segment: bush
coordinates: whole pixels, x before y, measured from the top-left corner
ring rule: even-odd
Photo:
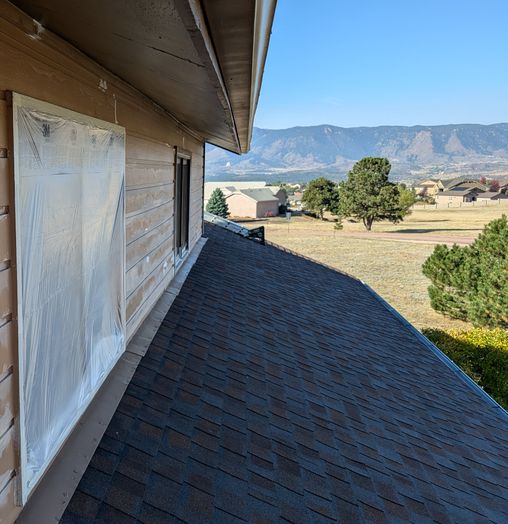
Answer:
[[[483,231],[472,245],[462,247],[455,245],[451,247],[444,245],[437,245],[432,254],[423,265],[423,274],[431,280],[431,285],[428,290],[432,307],[437,311],[454,318],[471,322],[476,326],[508,328],[508,219],[504,214],[501,218],[494,220],[485,226]]]
[[[424,329],[423,334],[428,338],[474,380],[504,408],[508,408],[508,331],[499,328],[490,330],[485,328],[477,328],[466,331],[451,330],[447,331],[435,329]]]

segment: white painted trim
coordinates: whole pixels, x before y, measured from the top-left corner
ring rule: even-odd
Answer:
[[[253,40],[250,94],[250,109],[247,142],[242,148],[242,153],[247,152],[250,148],[254,120],[260,93],[266,60],[276,8],[277,0],[256,0],[255,5],[254,33]]]

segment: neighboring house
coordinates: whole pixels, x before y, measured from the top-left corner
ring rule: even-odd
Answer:
[[[222,182],[205,182],[204,189],[204,199],[205,207],[213,191],[218,188],[226,195],[230,194],[236,191],[243,189],[250,189],[263,188],[267,186],[267,183],[264,181],[226,181]]]
[[[212,192],[217,188],[221,189],[226,198],[231,216],[242,217],[260,218],[267,216],[277,216],[279,213],[279,205],[285,205],[287,201],[287,195],[286,191],[278,186],[267,186],[266,182],[262,181],[253,181],[249,182],[239,181],[226,181],[224,182],[205,182],[204,195],[204,202],[206,206]]]
[[[444,189],[444,185],[440,179],[429,179],[422,182],[415,186],[415,191],[417,196],[433,196]]]
[[[506,200],[508,199],[508,195],[504,193],[500,192],[481,192],[483,193],[478,193],[476,197],[478,201],[493,201]]]
[[[453,190],[459,187],[462,189],[475,188],[485,192],[488,188],[485,184],[483,184],[478,180],[461,177],[457,177],[452,179],[429,179],[422,182],[415,186],[416,195],[424,197],[427,196],[435,197],[443,192]]]
[[[478,193],[483,193],[481,189],[474,187],[469,187],[457,186],[450,190],[442,191],[435,195],[435,199],[437,204],[451,203],[452,204],[466,202],[472,202],[476,201]]]
[[[201,0],[66,2],[55,0],[0,0],[0,254],[0,523],[57,523],[97,447],[137,366],[203,245],[203,166],[205,141],[238,153],[248,152],[276,0],[247,0],[240,2]],[[160,415],[155,414],[171,390],[171,370],[168,362],[168,378],[153,380],[154,393],[144,398],[144,413],[151,421],[140,422],[129,443],[147,437]],[[106,522],[127,522],[134,496],[125,496],[123,513],[112,508],[116,503],[109,497],[111,514],[96,517]],[[134,472],[123,470],[124,480]],[[158,521],[145,516],[144,522]]]
[[[288,200],[288,196],[286,190],[278,186],[267,186],[267,187],[279,201],[280,206],[281,205],[286,205]]]
[[[241,189],[226,195],[226,199],[228,206],[230,215],[234,217],[242,217],[259,218],[279,215],[279,198],[267,187],[264,188],[259,188]]]
[[[446,191],[454,189],[460,186],[460,187],[464,189],[469,188],[475,188],[484,191],[488,190],[488,185],[482,184],[479,180],[470,178],[458,177],[451,179],[441,181],[444,187],[442,191]]]

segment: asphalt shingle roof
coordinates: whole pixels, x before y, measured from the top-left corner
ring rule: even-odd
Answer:
[[[454,188],[437,193],[438,197],[439,195],[446,196],[462,196],[467,195],[471,193],[478,192],[482,191],[481,190],[477,188],[464,188],[460,186],[455,188]]]
[[[477,195],[477,198],[491,198],[495,197],[503,199],[508,198],[508,195],[501,193],[497,192],[493,192],[485,191],[487,192],[482,192]]]
[[[251,188],[247,189],[238,189],[241,193],[259,202],[270,201],[278,201],[273,192],[268,188]]]
[[[286,520],[293,522],[508,522],[508,418],[448,367],[358,281],[313,262],[268,245],[260,245],[213,226],[207,226],[208,242],[137,370],[63,518],[63,523],[120,522],[266,522]]]

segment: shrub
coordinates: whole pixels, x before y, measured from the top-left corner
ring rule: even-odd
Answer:
[[[490,330],[485,328],[476,328],[466,331],[451,330],[447,331],[435,329],[424,329],[423,333],[428,338],[500,404],[508,409],[508,331],[499,328]]]
[[[508,218],[504,215],[488,224],[471,246],[462,247],[455,245],[450,248],[444,245],[437,245],[432,254],[423,265],[423,274],[431,280],[431,285],[428,289],[431,305],[435,310],[451,317],[471,322],[476,326],[508,328]]]

